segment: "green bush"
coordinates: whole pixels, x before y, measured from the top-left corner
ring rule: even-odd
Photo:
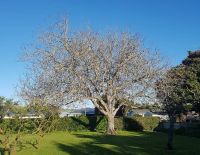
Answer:
[[[24,120],[16,119],[6,119],[4,120],[0,123],[0,127],[4,132],[8,132],[15,133],[19,131],[20,129],[20,131],[25,133],[29,133],[34,130],[37,126],[34,120],[35,119],[28,119]]]
[[[143,128],[143,130],[148,131],[154,131],[155,128],[158,127],[160,120],[158,117],[133,117],[134,120],[140,124]]]
[[[87,131],[88,129],[88,121],[85,117],[81,116],[82,117],[70,117],[60,118],[56,124],[56,126],[55,130],[62,131]]]
[[[88,130],[92,131],[105,132],[107,128],[107,119],[103,116],[81,116],[79,117],[67,117],[59,119],[56,130],[60,130],[77,131],[83,131]],[[115,126],[116,130],[123,130],[124,128],[123,122],[123,118],[121,117],[117,117],[119,118],[115,118]]]
[[[115,129],[118,130],[124,130],[124,121],[123,117],[116,117],[115,120]]]
[[[105,132],[107,128],[107,121],[106,117],[102,116],[81,116],[79,117],[70,117],[62,118],[60,119],[56,130],[60,130],[77,131],[83,131],[88,130],[92,131]],[[146,130],[147,131],[152,131],[158,126],[159,122],[159,118],[153,117],[140,117],[136,116],[138,117],[129,118],[125,117],[126,118],[120,117],[116,117],[115,120],[115,129],[118,130],[140,131]]]
[[[98,132],[105,132],[107,128],[107,119],[106,118],[102,116],[103,117],[99,117],[99,121],[96,125],[95,131],[96,130]]]
[[[92,131],[105,132],[107,128],[107,120],[105,116],[81,116],[77,117],[71,117],[59,118],[53,121],[55,122],[53,126],[50,131]],[[148,131],[152,131],[158,126],[159,120],[158,118],[152,117],[137,117],[139,116],[131,118],[116,117],[115,120],[115,129],[118,130],[140,131],[146,130]],[[27,133],[30,133],[35,130],[38,126],[38,120],[33,119],[29,119],[23,120],[23,125],[20,121],[22,121],[22,120],[16,119],[6,119],[8,120],[3,120],[0,124],[0,128],[4,129],[3,130],[3,131],[7,131],[15,133],[19,130],[19,127],[23,132]]]
[[[132,131],[144,131],[142,130],[149,131],[154,131],[155,128],[158,127],[160,119],[156,117],[145,117],[139,116],[135,116],[131,118],[125,117],[124,120],[124,126],[125,130]]]
[[[143,131],[144,128],[143,127],[141,123],[136,120],[132,118],[125,117],[123,123],[124,121],[124,129],[128,131]]]

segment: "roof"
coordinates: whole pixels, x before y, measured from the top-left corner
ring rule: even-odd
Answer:
[[[143,113],[150,112],[150,110],[148,109],[132,109],[131,111],[135,113]]]

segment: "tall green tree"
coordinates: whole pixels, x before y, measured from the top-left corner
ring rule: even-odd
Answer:
[[[185,99],[181,101],[192,105],[192,109],[197,112],[200,113],[200,50],[197,51],[191,52],[190,50],[188,53],[188,57],[184,60],[183,60],[182,64],[181,64],[184,69],[184,75],[182,76],[182,80],[183,82],[181,86],[180,93],[181,91],[183,95],[182,99]]]
[[[176,117],[182,113],[191,109],[196,111],[196,112],[200,113],[200,51],[195,51],[193,52],[189,51],[188,54],[187,58],[183,60],[181,64],[173,68],[168,71],[165,77],[158,82],[158,90],[157,95],[160,100],[162,104],[162,106],[165,111],[169,116],[170,120],[170,124],[168,140],[168,148],[172,150],[174,124],[175,122]]]

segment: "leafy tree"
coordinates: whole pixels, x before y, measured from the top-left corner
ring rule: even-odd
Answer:
[[[164,110],[168,113],[170,120],[170,125],[168,143],[168,148],[172,150],[173,133],[174,123],[177,116],[178,115],[185,111],[194,110],[199,113],[200,111],[200,51],[197,51],[193,52],[189,51],[188,54],[187,58],[183,60],[181,64],[173,68],[167,73],[166,77],[159,82],[158,82],[160,86],[158,93],[158,97],[163,105]]]
[[[170,126],[168,132],[168,140],[167,147],[169,150],[173,149],[173,140],[174,134],[173,136],[174,128],[174,124],[178,115],[179,117],[181,113],[184,112],[184,107],[186,102],[182,102],[185,100],[183,98],[184,96],[181,91],[182,85],[182,79],[184,72],[183,68],[179,66],[171,69],[170,69],[162,79],[158,80],[157,85],[157,96],[161,104],[161,108],[164,109],[162,110],[168,114],[170,121],[169,120]]]

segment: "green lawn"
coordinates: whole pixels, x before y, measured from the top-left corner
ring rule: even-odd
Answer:
[[[31,145],[26,145],[22,150],[17,153],[20,155],[113,155],[111,154],[118,155],[130,154],[135,155],[171,155],[175,154],[184,155],[195,155],[200,154],[200,139],[188,137],[180,136],[175,137],[175,151],[166,151],[165,147],[166,143],[167,135],[162,133],[157,133],[145,132],[143,133],[120,131],[117,136],[107,136],[103,134],[94,132],[75,132],[71,133],[63,132],[58,132],[47,135],[42,139],[41,147],[38,149],[33,148]]]

